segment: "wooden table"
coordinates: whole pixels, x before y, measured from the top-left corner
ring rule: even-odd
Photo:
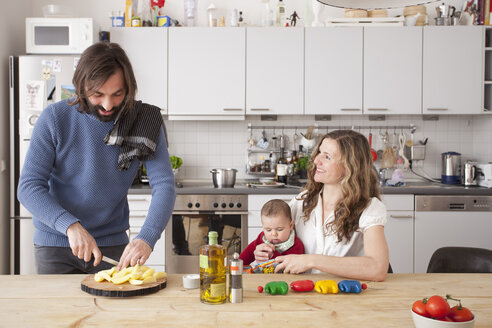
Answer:
[[[288,282],[304,279],[320,280],[333,279],[338,282],[342,278],[326,275],[257,275],[243,275],[244,298],[243,303],[235,304],[207,305],[200,302],[198,289],[187,290],[182,287],[182,275],[170,275],[166,288],[154,294],[131,298],[113,298],[95,297],[80,290],[80,283],[86,275],[40,275],[20,276],[6,275],[0,276],[0,327],[210,327],[237,327],[241,326],[264,327],[414,327],[410,311],[414,301],[426,296],[450,294],[462,300],[463,304],[471,309],[476,317],[475,327],[492,327],[492,274],[390,274],[383,283],[370,282],[368,289],[359,294],[334,294],[322,295],[315,292],[303,293],[290,292],[286,296],[258,293],[257,287],[271,281],[281,280]]]

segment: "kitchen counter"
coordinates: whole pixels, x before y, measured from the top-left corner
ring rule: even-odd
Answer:
[[[2,327],[191,327],[238,327],[242,326],[293,327],[413,327],[411,308],[414,301],[427,296],[449,294],[462,300],[463,305],[471,309],[476,318],[475,328],[489,327],[492,320],[492,274],[389,274],[385,282],[368,282],[369,288],[360,294],[319,294],[315,292],[299,293],[289,291],[287,295],[272,296],[265,293],[258,293],[257,287],[271,281],[291,281],[305,279],[319,280],[332,279],[338,282],[341,278],[328,275],[243,275],[244,302],[237,304],[207,305],[200,302],[198,289],[187,290],[182,287],[182,275],[169,275],[167,287],[154,294],[129,298],[112,298],[96,297],[82,291],[79,284],[87,275],[30,275],[24,276],[0,275],[0,314]]]
[[[300,187],[291,186],[275,187],[247,187],[246,182],[237,182],[234,188],[214,188],[211,182],[207,180],[190,180],[181,182],[183,188],[176,188],[177,194],[192,194],[196,195],[201,194],[288,194],[293,195],[297,194],[301,191]],[[465,187],[461,185],[448,185],[439,183],[423,182],[407,182],[405,186],[399,187],[395,187],[385,186],[381,188],[382,194],[403,194],[426,195],[481,195],[483,196],[492,195],[492,188],[478,187]],[[128,193],[133,194],[150,194],[152,189],[147,185],[133,185]]]

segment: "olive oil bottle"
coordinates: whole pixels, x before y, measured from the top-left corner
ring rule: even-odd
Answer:
[[[208,237],[209,239],[209,244],[201,246],[199,258],[200,264],[200,301],[207,304],[218,304],[225,303],[227,299],[226,288],[226,275],[227,265],[226,248],[217,242],[218,234],[216,231],[209,231]]]

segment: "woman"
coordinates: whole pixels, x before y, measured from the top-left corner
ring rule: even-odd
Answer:
[[[308,171],[308,182],[301,193],[289,203],[295,223],[297,235],[305,245],[305,254],[280,256],[276,258],[277,263],[276,272],[282,271],[286,273],[324,272],[353,279],[380,281],[385,279],[389,264],[388,249],[384,233],[384,225],[386,221],[386,207],[380,200],[377,177],[372,161],[368,141],[362,134],[349,130],[336,130],[325,135],[319,142],[312,154],[313,161]],[[259,244],[254,254],[257,261],[267,260],[272,250]]]

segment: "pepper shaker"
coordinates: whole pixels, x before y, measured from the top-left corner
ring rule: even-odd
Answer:
[[[229,280],[230,278],[229,284],[230,288],[229,299],[231,303],[243,303],[243,289],[242,284],[243,264],[243,260],[239,259],[239,253],[235,252],[233,255],[233,259],[230,262],[230,268],[229,273],[230,271]]]

